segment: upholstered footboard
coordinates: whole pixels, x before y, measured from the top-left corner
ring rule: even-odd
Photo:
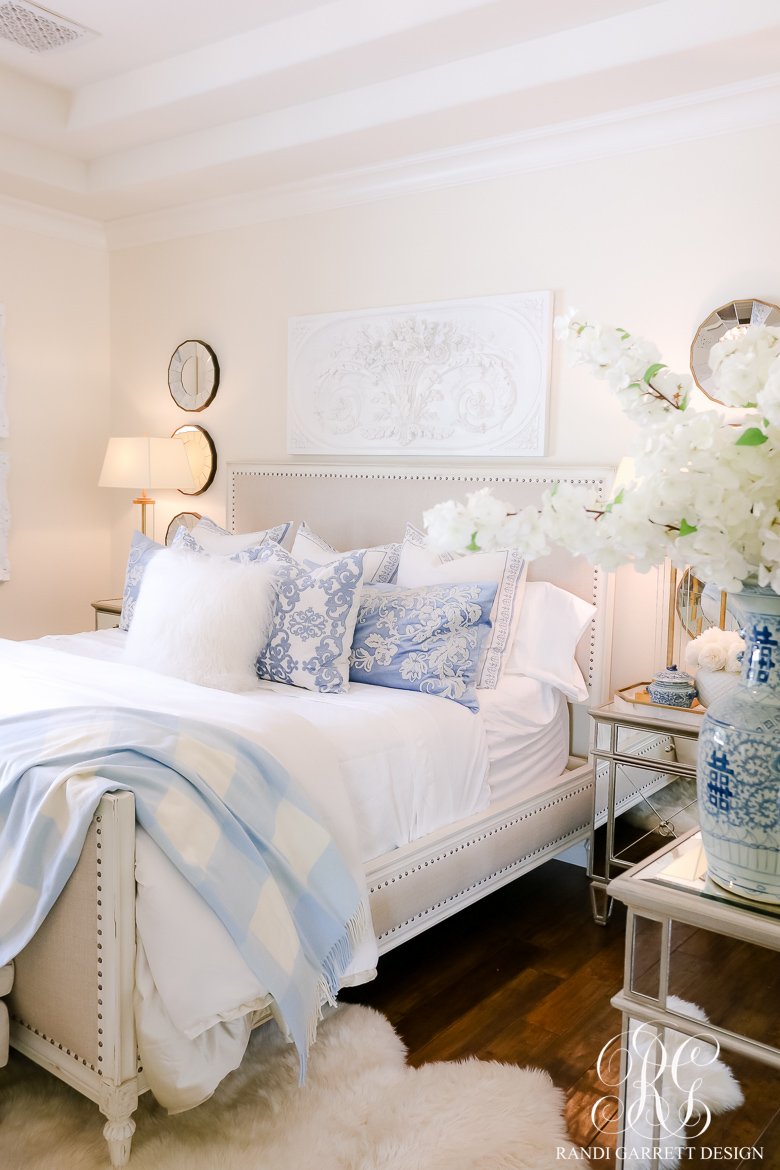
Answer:
[[[105,794],[94,815],[79,862],[59,898],[32,941],[16,956],[14,985],[8,1000],[11,1045],[95,1101],[108,1119],[104,1128],[113,1166],[124,1166],[129,1158],[138,1094],[147,1087],[137,1061],[133,1008],[135,953],[135,813],[132,793]]]

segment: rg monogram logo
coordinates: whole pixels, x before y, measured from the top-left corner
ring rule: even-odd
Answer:
[[[632,1022],[627,1049],[622,1048],[624,1038],[620,1033],[605,1044],[598,1057],[597,1071],[602,1083],[614,1089],[625,1083],[625,1128],[639,1134],[650,1134],[655,1123],[659,1124],[661,1137],[696,1138],[703,1134],[711,1124],[710,1108],[697,1097],[703,1081],[698,1072],[717,1061],[720,1046],[714,1037],[688,1036],[666,1029],[665,1041],[661,1038],[665,1032],[660,1025]],[[623,1107],[617,1095],[611,1094],[598,1099],[591,1111],[592,1123],[603,1133],[611,1123],[619,1124]],[[625,1069],[620,1073],[620,1058],[625,1056]]]

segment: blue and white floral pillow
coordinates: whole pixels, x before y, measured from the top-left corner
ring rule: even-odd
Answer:
[[[312,531],[304,520],[299,526],[292,548],[292,554],[305,568],[312,569],[339,559],[345,555],[353,555],[355,551],[364,551],[364,583],[390,583],[395,581],[399,564],[401,548],[400,542],[370,547],[363,550],[355,550],[350,554],[341,553]]]
[[[258,677],[328,693],[346,693],[349,688],[349,657],[361,595],[363,576],[363,551],[343,555],[339,560],[308,570],[276,544],[270,543],[260,547],[258,558],[277,578],[278,597],[273,629],[269,643],[257,660]]]
[[[476,691],[479,664],[484,642],[491,629],[490,614],[497,590],[497,582],[478,582],[405,588],[391,585],[369,585],[364,588],[354,635],[349,676],[351,680],[400,689],[417,690],[454,700],[477,712],[479,707]]]
[[[278,595],[273,628],[269,642],[257,660],[257,673],[260,678],[329,693],[346,693],[349,688],[349,656],[361,595],[363,567],[363,552],[344,555],[337,561],[309,571],[270,538],[264,544],[235,553],[229,559],[243,563],[260,562],[276,577]],[[176,534],[173,545],[209,555],[183,526]]]
[[[138,531],[134,531],[127,563],[119,628],[126,632],[130,627],[144,572],[148,563],[158,552],[163,551],[164,547]]]

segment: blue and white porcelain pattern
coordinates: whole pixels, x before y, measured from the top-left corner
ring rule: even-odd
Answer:
[[[747,587],[731,598],[745,624],[746,648],[738,687],[709,706],[700,731],[697,762],[699,812],[709,875],[722,886],[743,897],[762,902],[780,903],[780,597],[770,590]]]
[[[421,586],[414,589],[390,585],[368,585],[363,590],[350,659],[350,679],[399,689],[416,690],[454,700],[477,712],[479,708],[476,687],[480,657],[484,642],[491,629],[490,614],[497,588],[497,582]]]
[[[665,669],[656,673],[653,680],[646,689],[652,703],[682,708],[691,708],[696,698],[696,689],[693,677],[685,672],[679,670],[675,664]]]
[[[133,535],[127,563],[119,628],[125,632],[130,628],[145,568],[154,555],[163,550],[164,546],[157,543],[136,530]],[[183,528],[179,531],[188,531]]]

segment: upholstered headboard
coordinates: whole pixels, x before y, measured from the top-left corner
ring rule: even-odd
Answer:
[[[232,463],[228,465],[228,521],[233,531],[253,531],[290,519],[293,523],[287,546],[302,519],[319,535],[341,551],[402,539],[407,520],[422,528],[422,511],[447,498],[464,499],[467,493],[492,484],[497,495],[519,507],[539,503],[544,490],[561,481],[594,487],[607,496],[615,472],[608,468],[479,469],[459,470],[388,466],[380,467],[301,464],[287,465]],[[547,580],[595,604],[598,612],[578,648],[577,657],[588,685],[591,703],[606,701],[609,682],[612,594],[610,578],[584,560],[558,548],[529,565],[528,580]]]

